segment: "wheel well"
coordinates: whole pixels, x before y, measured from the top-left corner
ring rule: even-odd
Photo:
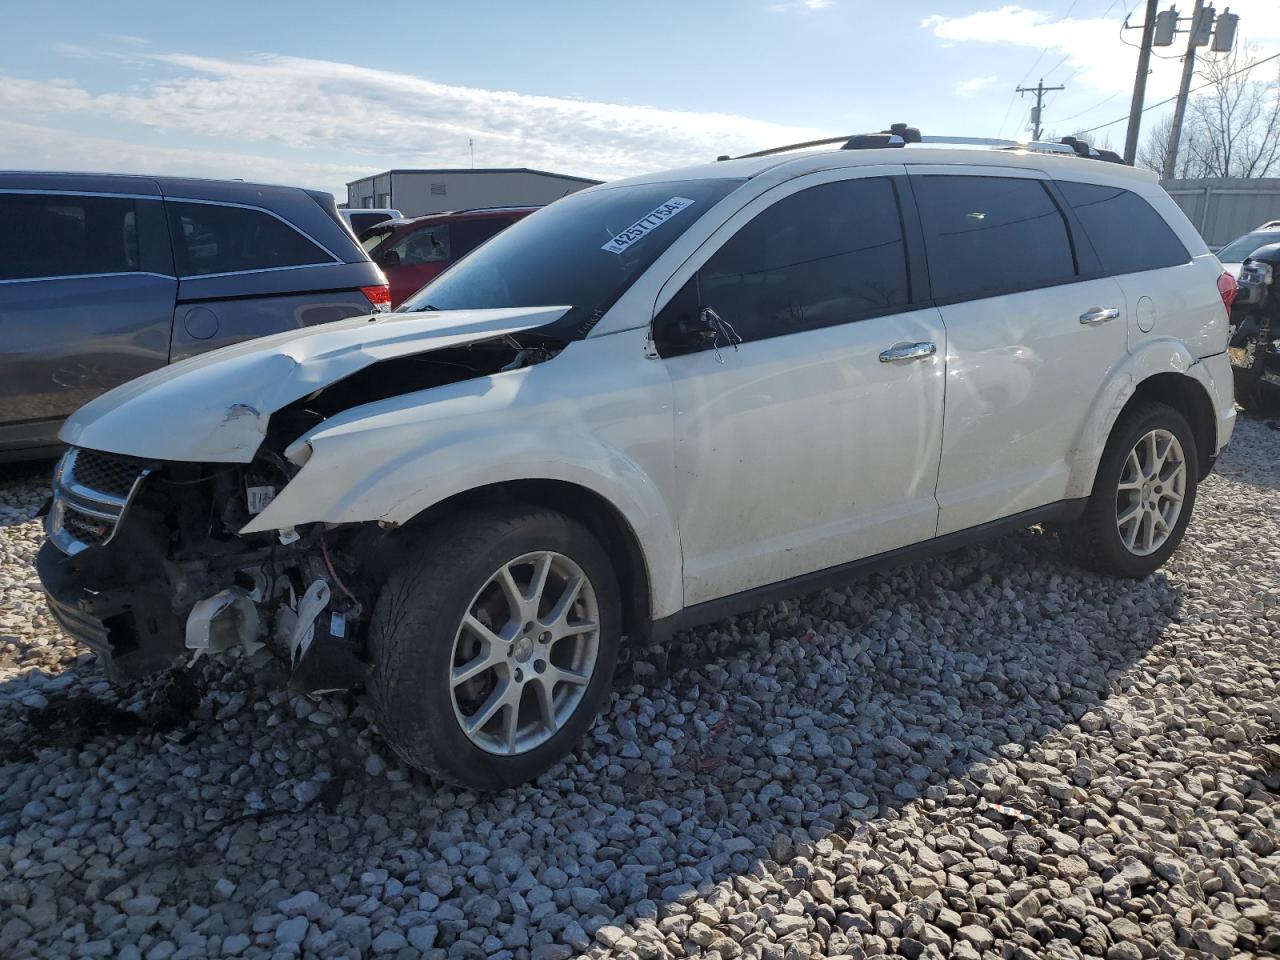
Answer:
[[[583,525],[598,539],[612,560],[621,596],[624,635],[639,645],[646,643],[651,632],[651,591],[648,570],[636,535],[622,514],[606,499],[588,488],[562,481],[532,479],[501,482],[462,492],[433,505],[406,523],[405,529],[421,529],[463,509],[497,503],[515,503],[548,508],[569,516]]]
[[[1138,384],[1134,394],[1125,405],[1126,412],[1133,404],[1147,400],[1155,400],[1166,404],[1178,410],[1188,421],[1192,429],[1198,454],[1198,473],[1201,480],[1207,476],[1214,462],[1216,438],[1216,420],[1212,401],[1204,387],[1190,376],[1174,373],[1162,373],[1150,377]]]

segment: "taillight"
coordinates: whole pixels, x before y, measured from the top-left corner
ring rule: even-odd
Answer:
[[[362,293],[368,300],[375,311],[386,311],[391,309],[391,297],[388,284],[380,284],[360,288]]]
[[[1226,308],[1229,313],[1237,293],[1237,283],[1235,279],[1231,274],[1224,271],[1217,280],[1217,287]]]

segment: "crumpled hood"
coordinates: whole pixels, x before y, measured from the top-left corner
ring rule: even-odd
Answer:
[[[80,408],[60,429],[59,439],[72,445],[142,458],[196,462],[250,462],[265,435],[270,415],[290,403],[379,361],[452,347],[545,326],[563,316],[569,307],[547,307],[376,314],[281,333],[228,346],[160,369],[115,388]]]

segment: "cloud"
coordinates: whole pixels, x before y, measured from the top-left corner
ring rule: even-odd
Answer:
[[[164,175],[221,178],[239,177],[262,182],[286,183],[335,191],[339,202],[346,199],[345,181],[378,172],[384,167],[298,161],[293,158],[167,146],[149,146],[116,138],[87,135],[36,124],[27,124],[0,120],[0,167],[8,169],[45,169],[140,173]]]
[[[325,60],[270,55],[236,59],[141,51],[126,55],[160,78],[142,79],[130,69],[115,89],[91,90],[71,80],[0,75],[0,112],[12,129],[21,124],[23,146],[0,137],[0,164],[30,166],[33,154],[55,156],[54,166],[140,170],[155,162],[163,173],[188,163],[204,175],[298,181],[302,175],[325,178],[316,185],[344,194],[343,182],[369,171],[408,166],[468,166],[468,140],[474,140],[478,166],[528,166],[607,179],[712,159],[716,156],[828,135],[828,131],[778,124],[730,114],[684,111],[453,85],[411,75]],[[84,126],[107,122],[115,129],[105,138],[80,135]],[[127,142],[164,144],[130,151],[120,149]]]
[[[956,94],[963,97],[972,97],[997,82],[998,76],[990,75],[970,78],[959,83],[955,89]]]
[[[1045,10],[1008,4],[955,17],[943,15],[925,16],[919,26],[947,44],[1015,45],[1045,52],[1034,62],[1028,61],[1027,81],[1033,83],[1043,74],[1049,83],[1068,81],[1068,88],[1090,87],[1092,93],[1122,93],[1132,89],[1137,50],[1121,43],[1120,17],[1061,17]],[[1241,14],[1241,31],[1248,30],[1248,37],[1269,50],[1280,37],[1280,18],[1274,17],[1274,0],[1232,0],[1232,12]],[[1180,37],[1173,49],[1155,51],[1169,60],[1153,60],[1153,75],[1148,85],[1148,99],[1150,103],[1176,92],[1179,69],[1177,58],[1186,39]],[[1136,46],[1138,30],[1126,31],[1125,39]],[[1130,23],[1141,24],[1141,9]]]
[[[770,12],[779,13],[791,13],[796,12],[807,13],[826,9],[835,5],[835,0],[786,0],[786,2],[773,3],[767,8]]]

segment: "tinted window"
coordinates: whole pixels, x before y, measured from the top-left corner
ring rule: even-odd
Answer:
[[[0,194],[0,280],[131,272],[139,269],[137,201],[127,198],[56,195]]]
[[[486,241],[511,225],[515,221],[498,218],[486,218],[484,219],[468,220],[455,222],[452,226],[453,238],[452,254],[455,259],[460,258],[476,248]]]
[[[698,271],[699,305],[712,308],[746,341],[847,322],[901,308],[909,302],[906,256],[897,202],[892,183],[884,178],[837,182],[809,188],[775,203],[744,226]]]
[[[450,229],[448,224],[437,224],[412,231],[392,246],[380,247],[376,253],[380,255],[392,249],[399,257],[399,264],[404,266],[443,262],[450,259]]]
[[[1220,250],[1217,255],[1220,261],[1227,263],[1241,263],[1260,247],[1273,243],[1280,242],[1280,231],[1270,232],[1263,232],[1259,231],[1247,235],[1232,242]]]
[[[1130,191],[1119,188],[1062,181],[1059,186],[1092,244],[1106,274],[1123,274],[1183,264],[1190,259],[1188,252],[1161,216],[1143,199]]]
[[[332,257],[283,221],[263,211],[219,204],[167,201],[171,237],[179,274],[183,277],[334,262]]]
[[[981,297],[1063,281],[1076,275],[1075,260],[1065,221],[1043,184],[1033,179],[960,176],[925,176],[912,179],[925,232],[933,294],[939,300]]]
[[[741,181],[725,179],[635,184],[580,192],[562,198],[514,224],[434,280],[400,306],[399,310],[564,306],[571,308],[551,332],[568,337],[584,337],[600,317],[676,238]]]
[[[358,234],[369,227],[386,220],[391,219],[391,215],[386,213],[351,213],[350,218],[352,231]]]

